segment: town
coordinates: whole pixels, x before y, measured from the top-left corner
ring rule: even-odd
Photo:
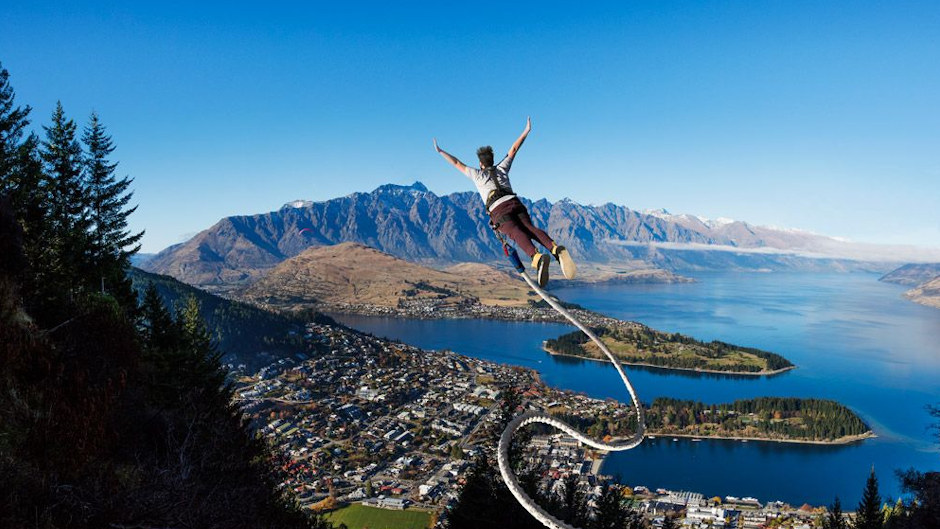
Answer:
[[[432,520],[442,524],[448,509],[457,499],[473,458],[481,451],[494,451],[493,433],[502,391],[512,387],[521,391],[524,408],[572,417],[587,425],[598,419],[627,421],[630,409],[616,401],[595,399],[544,385],[534,371],[461,356],[447,351],[427,351],[331,324],[308,324],[304,338],[307,347],[290,358],[282,358],[250,375],[240,366],[230,366],[238,403],[257,431],[273,446],[285,480],[281,485],[293,491],[300,506],[323,512],[351,502],[383,509],[417,509],[432,512]],[[759,528],[774,520],[775,527],[810,527],[821,511],[805,505],[797,510],[780,502],[760,503],[756,498],[706,498],[701,494],[635,486],[624,488],[625,500],[655,528],[661,525],[666,515],[679,516],[686,527]],[[540,484],[543,490],[558,491],[566,477],[574,475],[592,507],[605,477],[600,475],[604,454],[587,449],[566,435],[538,433],[529,445],[528,462],[546,469]]]
[[[467,298],[456,301],[444,295],[437,297],[399,298],[395,306],[366,303],[343,302],[339,303],[320,303],[315,307],[322,312],[333,313],[357,314],[371,316],[389,316],[413,319],[493,319],[513,321],[562,322],[567,320],[542,301],[531,301],[526,305],[494,305],[484,304],[474,298]],[[589,325],[597,325],[618,321],[585,309],[569,306],[570,310],[580,320]]]

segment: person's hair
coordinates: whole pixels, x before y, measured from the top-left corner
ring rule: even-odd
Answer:
[[[477,151],[477,155],[479,160],[483,167],[492,167],[494,164],[494,157],[493,150],[491,146],[482,146]]]

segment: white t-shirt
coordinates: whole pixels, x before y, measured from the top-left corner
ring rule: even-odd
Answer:
[[[511,190],[511,187],[508,175],[513,159],[507,156],[496,165],[493,172],[495,178],[488,178],[481,169],[473,167],[466,166],[465,174],[474,182],[485,204],[492,191],[497,191],[497,181],[500,187]],[[500,204],[516,197],[514,193],[498,198],[489,208],[490,212]]]

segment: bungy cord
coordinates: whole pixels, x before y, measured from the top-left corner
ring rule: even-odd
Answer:
[[[591,439],[558,419],[544,413],[528,412],[515,417],[506,427],[500,437],[498,449],[498,467],[503,480],[518,502],[536,519],[546,527],[553,529],[578,529],[550,515],[525,493],[510,466],[509,453],[512,437],[515,431],[529,424],[538,423],[545,424],[566,433],[586,445],[599,450],[610,451],[625,451],[638,446],[642,441],[646,430],[644,409],[640,402],[634,389],[620,363],[601,340],[586,326],[579,321],[543,290],[525,271],[523,267],[519,272],[530,287],[556,311],[585,333],[605,354],[617,370],[630,396],[637,418],[637,430],[632,437],[612,443],[606,443]],[[508,252],[516,253],[507,246],[506,256],[513,260]],[[517,254],[514,263],[519,263]]]

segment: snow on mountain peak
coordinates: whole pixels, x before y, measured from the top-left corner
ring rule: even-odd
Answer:
[[[308,200],[303,200],[299,199],[284,204],[281,209],[298,208],[303,208],[307,207],[312,206],[313,202]]]
[[[673,216],[669,211],[664,208],[659,208],[655,209],[647,209],[643,210],[643,214],[665,219],[669,219],[673,217]]]
[[[722,217],[715,219],[709,219],[701,216],[688,214],[673,214],[664,208],[658,208],[656,209],[647,209],[643,211],[643,214],[675,222],[690,221],[696,220],[709,228],[719,228],[738,221],[730,218]]]
[[[706,220],[705,223],[711,227],[718,227],[730,224],[737,222],[736,220],[730,218],[724,217],[720,217],[713,220]]]

